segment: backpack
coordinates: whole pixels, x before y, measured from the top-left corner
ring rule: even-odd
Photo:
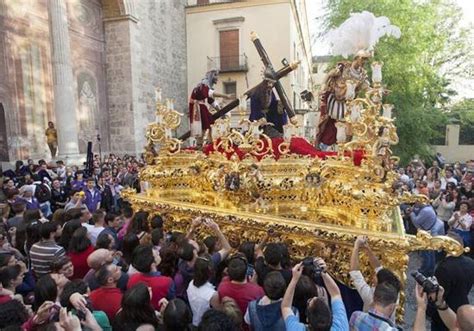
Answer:
[[[258,303],[261,299],[257,299],[250,302],[248,306],[249,319],[251,324],[250,330],[257,331],[282,331],[286,330],[285,323],[280,311],[281,303],[280,301],[272,303],[268,305],[263,306],[259,306]],[[292,307],[292,310],[295,315],[297,314],[296,308]],[[263,315],[259,316],[259,311]]]
[[[36,185],[35,193],[35,197],[38,201],[39,203],[43,203],[49,201],[51,198],[51,192],[47,185],[42,183]]]

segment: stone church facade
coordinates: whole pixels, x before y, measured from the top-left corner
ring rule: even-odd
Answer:
[[[187,93],[185,11],[186,0],[0,0],[0,88],[0,161],[11,161],[29,158],[49,158],[46,142],[45,130],[49,121],[54,122],[58,131],[59,157],[75,159],[86,152],[87,141],[95,143],[94,151],[98,150],[97,135],[101,134],[101,151],[111,151],[121,154],[136,154],[142,152],[145,141],[144,134],[146,125],[155,118],[154,88],[158,86],[162,89],[163,96],[175,99],[175,106],[184,112],[186,108]]]

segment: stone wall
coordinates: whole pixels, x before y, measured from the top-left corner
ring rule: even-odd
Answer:
[[[140,150],[144,145],[144,139],[143,130],[149,122],[155,120],[155,87],[160,86],[163,98],[174,98],[176,109],[186,114],[187,100],[187,76],[186,65],[187,61],[186,46],[185,0],[162,0],[160,1],[136,1],[135,9],[140,21],[137,31],[137,52],[134,65],[139,69],[134,87],[137,93],[137,112],[135,112],[135,140]]]
[[[67,2],[71,51],[71,59],[73,67],[74,89],[76,104],[76,113],[79,144],[79,153],[86,153],[88,140],[94,143],[94,150],[98,151],[96,135],[100,134],[104,149],[108,148],[108,123],[106,83],[106,76],[104,64],[105,60],[105,42],[102,17],[102,7],[99,0],[82,0],[71,2]]]
[[[0,0],[0,76],[7,79],[0,79],[0,101],[3,105],[5,114],[6,145],[8,149],[8,159],[32,157],[43,157],[47,150],[44,130],[47,122],[53,115],[53,108],[51,100],[52,77],[51,73],[48,16],[47,11],[46,0],[28,1]],[[1,158],[5,160],[5,155]]]
[[[163,0],[161,1],[133,1],[130,12],[122,12],[120,17],[111,17],[106,19],[105,25],[109,115],[111,150],[116,152],[127,153],[142,153],[145,142],[145,131],[148,123],[155,119],[155,87],[161,87],[163,98],[173,98],[177,109],[184,111],[187,105],[186,78],[185,1],[181,0]]]
[[[66,100],[76,111],[77,133],[72,131],[68,138],[79,144],[79,152],[84,153],[87,141],[92,140],[95,144],[94,150],[98,151],[96,137],[98,132],[102,139],[102,152],[112,151],[121,154],[130,153],[139,155],[144,149],[146,125],[155,118],[154,88],[161,87],[163,97],[175,99],[176,109],[186,112],[187,101],[186,76],[185,0],[164,0],[154,1],[132,0],[65,0],[70,47],[70,60],[73,72],[72,85],[74,93]],[[55,98],[53,84],[53,70],[51,20],[48,9],[51,0],[0,0],[0,77],[9,77],[5,80],[0,80],[0,101],[5,109],[5,124],[8,141],[2,140],[2,146],[9,149],[8,158],[3,155],[3,159],[49,158],[44,133],[47,121],[57,121],[55,114],[64,110],[55,108]],[[62,126],[56,125],[59,132]]]
[[[0,83],[0,101],[4,107],[10,160],[32,158],[37,159],[50,157],[44,132],[48,121],[57,121],[56,114],[66,109],[55,109],[55,98],[53,85],[52,28],[48,0],[0,0],[0,73],[0,77],[9,77]],[[68,29],[73,70],[73,87],[74,93],[67,102],[72,105],[77,114],[82,116],[82,122],[77,125],[80,130],[71,139],[79,139],[79,146],[82,153],[86,152],[86,142],[90,140],[95,141],[96,133],[102,133],[104,143],[108,145],[108,121],[104,63],[105,59],[104,38],[101,1],[97,0],[66,1]],[[59,122],[57,124],[58,133],[63,129]]]
[[[460,125],[454,124],[449,124],[446,128],[446,141],[445,145],[434,145],[433,147],[436,152],[440,152],[445,158],[447,163],[462,162],[461,163],[474,159],[474,145],[459,145]]]
[[[108,106],[110,149],[112,151],[129,153],[135,151],[135,146],[134,142],[131,138],[134,132],[132,73],[131,62],[130,31],[135,23],[125,20],[105,22],[106,51],[106,63],[107,85]]]

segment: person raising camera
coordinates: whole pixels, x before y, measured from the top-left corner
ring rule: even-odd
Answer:
[[[440,318],[446,327],[448,329],[452,331],[469,331],[474,330],[474,305],[465,304],[459,307],[455,313],[448,305],[444,299],[444,288],[439,285],[436,292],[428,293],[422,285],[416,284],[415,295],[417,303],[417,309],[415,321],[413,328],[413,331],[426,331],[426,312],[428,301],[432,302],[435,306]]]
[[[436,208],[436,212],[439,219],[444,223],[445,230],[446,232],[449,228],[448,222],[453,214],[454,210],[456,206],[456,202],[453,198],[452,193],[445,191],[441,191],[437,198],[432,202],[433,207]]]
[[[322,269],[321,273],[321,277],[331,298],[331,309],[324,300],[316,296],[308,300],[306,316],[308,329],[313,331],[320,330],[329,330],[334,331],[345,330],[349,330],[346,312],[341,296],[340,291],[336,283],[326,271],[326,263],[321,259],[316,259],[316,264]],[[303,261],[292,268],[292,278],[287,288],[281,304],[281,310],[283,319],[284,319],[287,331],[302,331],[307,330],[306,325],[300,322],[297,316],[293,313],[292,304],[296,286],[303,272]]]
[[[446,303],[453,311],[457,311],[459,307],[469,304],[469,294],[474,284],[474,260],[465,255],[453,256],[449,255],[440,261],[435,270],[435,276],[440,286],[444,288],[444,298]],[[447,330],[445,324],[441,318],[438,310],[432,317],[432,330]],[[457,233],[449,232],[448,236],[455,240],[460,244],[463,245],[463,240]]]

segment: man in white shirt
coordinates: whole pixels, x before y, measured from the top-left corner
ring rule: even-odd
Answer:
[[[379,283],[387,282],[395,288],[399,293],[401,288],[401,283],[395,274],[389,270],[382,267],[380,262],[371,249],[367,242],[367,236],[359,236],[355,241],[350,263],[350,271],[349,273],[354,286],[363,300],[364,305],[363,309],[366,313],[373,301],[373,297],[376,285]],[[376,276],[374,280],[374,285],[370,286],[366,281],[360,270],[359,263],[359,253],[362,248],[365,249],[369,258],[370,265],[374,268]]]
[[[66,168],[63,161],[59,160],[56,163],[57,167],[56,169],[56,173],[61,182],[64,182],[66,178]]]
[[[105,229],[105,211],[101,209],[97,209],[92,215],[92,219],[95,225],[91,225],[87,223],[83,223],[82,226],[86,227],[87,230],[90,236],[91,243],[95,246],[96,244],[97,238],[101,232]]]

